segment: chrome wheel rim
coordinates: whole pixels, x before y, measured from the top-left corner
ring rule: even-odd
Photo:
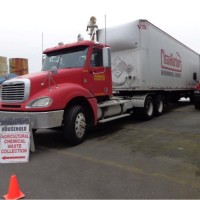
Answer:
[[[75,125],[75,131],[76,135],[78,138],[82,138],[85,133],[86,124],[86,120],[84,115],[83,113],[79,113],[76,118]]]

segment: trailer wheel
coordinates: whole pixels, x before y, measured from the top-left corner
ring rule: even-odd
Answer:
[[[194,103],[194,106],[196,110],[200,110],[200,104],[196,103]]]
[[[153,100],[151,96],[147,96],[144,104],[144,108],[141,110],[143,110],[142,115],[143,113],[143,118],[147,120],[151,119],[152,118],[153,118],[154,111],[154,107]]]
[[[35,134],[37,130],[38,129],[32,129],[32,133]]]
[[[155,115],[158,116],[162,115],[162,114],[164,110],[164,104],[163,99],[161,95],[157,95],[159,96],[156,96],[154,104],[155,111]]]
[[[86,132],[86,113],[84,109],[81,105],[73,105],[75,106],[71,106],[67,111],[64,118],[64,135],[66,139],[69,144],[74,145],[80,144],[84,140]]]

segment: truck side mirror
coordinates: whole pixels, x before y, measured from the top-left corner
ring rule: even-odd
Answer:
[[[193,74],[193,80],[196,81],[197,81],[197,73],[195,71]]]
[[[57,73],[58,68],[56,66],[52,66],[50,71],[52,71],[50,72],[54,75],[58,74]]]
[[[103,50],[103,65],[105,68],[110,67],[111,67],[111,49],[108,47],[104,47]]]

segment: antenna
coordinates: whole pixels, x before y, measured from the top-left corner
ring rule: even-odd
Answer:
[[[106,38],[107,40],[106,35],[106,14],[105,17],[105,45],[107,43]]]
[[[43,31],[42,33],[42,54],[43,52]]]
[[[42,33],[42,65],[43,63],[43,31]]]

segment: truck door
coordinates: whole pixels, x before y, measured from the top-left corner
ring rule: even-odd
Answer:
[[[89,69],[87,75],[86,74],[84,75],[89,77],[85,78],[87,77],[84,78],[85,85],[91,93],[93,93],[94,96],[106,96],[111,94],[112,92],[111,70],[111,68],[104,68],[103,65],[103,57],[102,48],[94,47],[93,48],[92,54],[91,56]]]

